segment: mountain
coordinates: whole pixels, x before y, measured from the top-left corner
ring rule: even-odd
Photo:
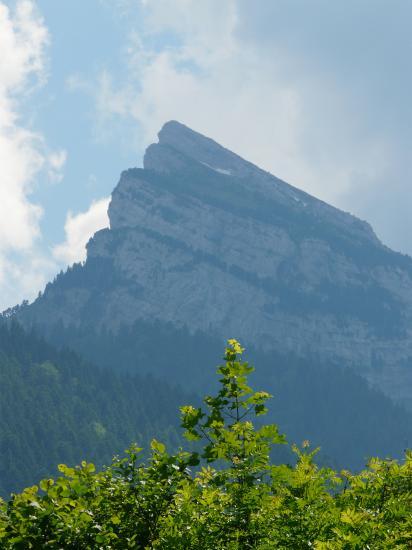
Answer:
[[[131,327],[137,322],[163,322],[212,335],[222,340],[233,336],[266,352],[275,351],[303,358],[308,356],[354,368],[370,384],[398,402],[412,409],[412,259],[384,247],[368,224],[293,187],[178,122],[165,123],[159,134],[159,142],[148,147],[144,159],[144,167],[124,171],[113,193],[109,209],[110,227],[97,232],[87,245],[87,261],[60,274],[34,303],[19,310],[17,316],[25,326],[38,326],[47,334],[58,324],[83,328],[89,326],[118,335],[121,327]]]
[[[25,333],[19,325],[0,323],[0,496],[6,497],[10,492],[14,492],[56,473],[57,464],[64,463],[74,466],[84,459],[94,462],[98,465],[109,464],[114,454],[121,453],[133,442],[146,447],[151,439],[155,437],[176,448],[180,440],[178,426],[178,406],[194,400],[192,396],[166,383],[147,376],[130,375],[104,372],[83,360],[68,350],[58,351],[36,335]]]

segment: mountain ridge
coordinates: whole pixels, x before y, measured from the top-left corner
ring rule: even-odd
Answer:
[[[257,173],[263,178],[262,184],[270,184],[276,190],[278,199],[282,197],[288,201],[292,200],[306,207],[305,200],[309,201],[341,218],[350,220],[363,229],[372,240],[380,244],[372,228],[367,222],[328,204],[320,199],[316,198],[255,165],[222,146],[210,138],[206,137],[199,133],[176,121],[172,120],[164,124],[158,135],[158,143],[150,145],[146,150],[143,160],[143,169],[170,172],[170,167],[165,166],[162,161],[171,159],[165,150],[167,147],[199,162],[221,174],[236,176],[246,180]],[[217,162],[218,166],[211,164]]]
[[[211,140],[172,120],[165,124],[159,134],[159,142],[148,147],[144,159],[144,167],[125,170],[113,192],[109,208],[110,228],[99,231],[89,240],[85,264],[47,286],[43,295],[18,315],[24,324],[51,325],[61,320],[65,325],[89,322],[116,332],[122,324],[131,325],[137,320],[158,320],[213,334],[223,339],[232,336],[266,350],[277,349],[299,355],[318,354],[324,360],[333,359],[355,368],[372,384],[397,401],[412,407],[412,260],[383,246],[369,225],[287,184]]]

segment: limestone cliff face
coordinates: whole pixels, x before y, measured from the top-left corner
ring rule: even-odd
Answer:
[[[301,355],[313,354],[354,366],[372,383],[394,398],[412,407],[412,259],[394,252],[381,244],[368,224],[320,201],[278,179],[203,136],[172,120],[159,132],[159,142],[146,150],[143,169],[125,170],[113,193],[109,208],[110,228],[97,232],[89,242],[87,261],[48,285],[43,295],[20,314],[24,322],[47,326],[60,320],[65,324],[91,323],[114,330],[137,319],[158,319],[228,337],[235,337],[267,349],[289,350]]]

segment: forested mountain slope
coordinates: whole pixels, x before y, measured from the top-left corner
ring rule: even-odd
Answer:
[[[270,407],[270,421],[278,423],[282,431],[288,434],[291,442],[300,442],[308,438],[315,446],[320,445],[322,449],[319,461],[341,467],[362,468],[369,456],[401,456],[405,448],[412,446],[412,415],[393,403],[380,392],[370,388],[365,380],[350,368],[342,368],[338,362],[326,363],[316,356],[298,358],[291,353],[263,352],[249,345],[246,351],[246,358],[259,367],[254,375],[254,383],[259,388],[269,388],[274,397]],[[215,380],[214,369],[221,361],[222,340],[201,332],[192,333],[184,327],[177,328],[171,323],[137,321],[134,325],[121,327],[118,333],[97,330],[93,327],[65,327],[60,324],[48,337],[57,347],[70,346],[90,361],[108,369],[108,374],[115,369],[119,371],[153,375],[156,379],[183,383],[185,388],[199,395],[216,390],[211,384]],[[282,446],[278,459],[290,460]]]
[[[292,464],[274,463],[272,450],[287,443],[277,424],[267,424],[261,417],[266,414],[271,395],[265,391],[255,391],[249,378],[254,369],[243,359],[243,347],[234,339],[229,339],[222,363],[218,370],[219,386],[215,394],[205,396],[200,405],[181,407],[181,420],[185,439],[198,444],[195,450],[190,446],[171,454],[161,442],[153,441],[147,461],[140,461],[141,450],[132,445],[108,467],[97,472],[94,464],[85,461],[76,468],[59,465],[59,477],[46,479],[16,495],[7,503],[0,499],[0,545],[3,550],[15,550],[19,548],[81,549],[190,550],[257,550],[340,549],[409,550],[411,546],[412,510],[412,451],[407,451],[400,461],[371,458],[367,467],[355,475],[346,469],[339,472],[329,468],[320,468],[316,461],[317,450],[310,448],[309,442],[289,447],[295,458]]]
[[[178,407],[191,398],[187,394],[148,375],[118,375],[113,371],[104,373],[70,351],[57,351],[42,339],[25,333],[19,326],[0,324],[0,495],[4,496],[11,491],[15,491],[55,473],[57,464],[63,463],[74,465],[85,459],[94,461],[99,465],[110,463],[113,455],[122,452],[132,441],[147,446],[152,437],[159,437],[175,448],[178,443],[176,428],[178,424]]]
[[[90,324],[116,334],[121,325],[131,326],[137,321],[161,321],[224,339],[234,336],[261,349],[293,354],[301,358],[316,354],[323,361],[353,367],[374,386],[395,400],[412,408],[412,260],[385,247],[377,238],[368,224],[291,186],[181,124],[171,121],[159,132],[159,142],[147,148],[143,169],[125,170],[113,193],[109,208],[110,228],[97,232],[89,242],[87,261],[57,278],[34,303],[19,312],[19,319],[27,326],[34,324],[50,331],[56,323],[86,327]]]
[[[94,461],[97,465],[109,463],[113,454],[120,452],[132,442],[147,446],[152,436],[161,439],[173,449],[180,444],[178,425],[178,407],[197,400],[192,396],[215,390],[211,383],[215,368],[221,361],[222,341],[200,333],[192,334],[184,328],[177,329],[170,324],[139,322],[132,327],[122,330],[116,338],[113,334],[96,332],[92,329],[61,328],[49,336],[58,347],[72,346],[83,356],[64,349],[58,350],[34,334],[27,334],[16,324],[0,324],[0,494],[5,495],[55,472],[56,464],[64,462],[73,465],[84,459]],[[369,388],[364,380],[349,369],[343,369],[336,365],[323,365],[315,358],[303,360],[279,354],[258,352],[252,348],[247,351],[247,357],[259,366],[253,382],[260,388],[270,387],[274,397],[270,409],[270,420],[279,423],[281,430],[288,434],[291,443],[309,439],[313,446],[322,446],[319,459],[322,463],[342,467],[361,468],[370,456],[401,456],[404,449],[412,445],[412,417],[381,394]],[[286,449],[282,446],[274,460],[293,460]],[[177,381],[185,381],[186,393],[173,386]],[[92,363],[100,364],[104,369],[95,368]]]

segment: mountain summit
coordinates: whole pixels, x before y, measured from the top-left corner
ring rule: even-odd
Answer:
[[[144,157],[144,167],[125,170],[113,192],[109,208],[110,228],[98,231],[87,245],[87,261],[70,269],[47,285],[44,294],[17,314],[24,324],[40,326],[49,331],[57,323],[79,327],[89,325],[115,334],[122,326],[141,321],[160,321],[223,338],[235,337],[266,350],[274,349],[303,357],[310,355],[356,368],[369,382],[396,400],[412,407],[412,260],[385,247],[368,224],[301,191],[250,163],[206,137],[175,121],[170,121],[160,130],[158,143],[149,146]]]

